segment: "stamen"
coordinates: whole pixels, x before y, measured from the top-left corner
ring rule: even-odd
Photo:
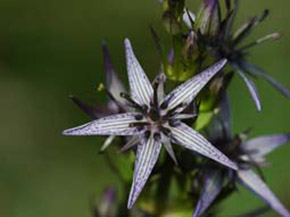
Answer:
[[[246,45],[239,49],[243,51],[244,50],[246,50],[252,47],[268,41],[271,40],[278,40],[280,38],[280,34],[278,33],[274,33],[270,34],[258,39],[257,40]]]

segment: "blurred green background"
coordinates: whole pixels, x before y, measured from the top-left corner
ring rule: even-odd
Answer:
[[[97,99],[101,100],[105,99],[104,94],[98,94],[96,90],[97,83],[104,81],[104,76],[100,49],[102,40],[106,40],[111,51],[116,68],[126,82],[126,75],[123,45],[123,38],[130,37],[137,55],[145,69],[152,77],[158,70],[159,59],[147,25],[153,24],[159,33],[164,34],[160,21],[161,7],[154,1],[86,0],[82,1],[74,0],[0,0],[0,94],[1,99],[0,116],[0,217],[58,217],[62,216],[77,217],[90,217],[90,203],[94,197],[99,197],[104,187],[119,182],[107,167],[102,156],[97,154],[102,139],[98,137],[78,138],[65,137],[60,135],[61,130],[86,122],[90,119],[74,106],[67,96],[71,93],[89,100]],[[276,31],[281,31],[283,38],[276,43],[269,43],[253,49],[251,57],[252,61],[263,67],[278,80],[290,88],[290,26],[289,1],[242,0],[238,24],[268,7],[271,12],[270,18],[257,29],[252,38]],[[257,112],[242,81],[237,76],[229,89],[234,117],[234,125],[236,132],[253,126],[253,136],[270,133],[286,132],[290,130],[289,102],[262,80],[257,81],[264,109],[262,113]],[[273,162],[274,167],[264,169],[268,183],[282,201],[290,208],[290,146],[279,149],[269,156],[269,161]],[[232,216],[263,204],[255,197],[246,191],[242,190],[233,196],[221,206],[221,216]],[[197,1],[187,1],[188,6],[196,5]],[[276,216],[273,212],[267,216]]]

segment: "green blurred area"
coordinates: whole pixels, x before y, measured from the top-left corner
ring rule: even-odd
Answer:
[[[88,0],[84,1],[70,0],[55,1],[31,0],[2,0],[0,6],[0,95],[1,99],[0,118],[0,217],[56,217],[60,216],[79,217],[91,217],[90,205],[94,198],[98,198],[105,186],[118,183],[116,177],[106,164],[103,157],[97,153],[103,139],[99,137],[81,138],[60,136],[60,132],[64,129],[86,122],[90,119],[74,106],[67,96],[71,93],[91,101],[95,99],[104,100],[106,94],[95,91],[98,83],[105,82],[100,49],[103,38],[107,41],[117,70],[127,84],[126,77],[123,43],[125,36],[130,38],[140,61],[152,79],[159,69],[159,59],[148,27],[150,23],[164,36],[163,28],[160,23],[161,8],[155,0],[146,1]],[[279,42],[266,44],[252,50],[250,59],[265,69],[278,80],[290,88],[290,42],[289,1],[242,0],[238,24],[266,8],[271,10],[270,18],[257,29],[251,39],[275,31],[280,31],[283,37]],[[263,112],[257,112],[242,81],[237,76],[229,89],[233,111],[235,132],[237,132],[253,126],[253,136],[264,134],[290,131],[289,101],[284,98],[264,81],[258,80],[257,85],[261,95],[263,106]],[[275,167],[264,169],[268,183],[290,210],[290,158],[290,146],[279,149],[268,157]],[[263,205],[257,198],[242,189],[221,206],[220,216],[234,216],[238,213]],[[197,1],[188,1],[187,5],[194,5]],[[267,216],[276,216],[273,212]]]

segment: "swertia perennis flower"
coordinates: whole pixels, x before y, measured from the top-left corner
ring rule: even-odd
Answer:
[[[201,6],[197,18],[194,31],[196,32],[200,47],[205,47],[209,54],[218,59],[223,58],[227,58],[231,67],[244,81],[256,106],[259,111],[262,109],[259,94],[255,85],[250,77],[262,77],[288,99],[290,99],[290,91],[285,87],[274,79],[266,72],[259,67],[253,64],[246,59],[249,49],[255,46],[270,40],[276,40],[280,37],[280,33],[272,33],[247,44],[242,44],[251,34],[256,27],[267,18],[269,14],[269,10],[265,10],[261,15],[255,16],[235,31],[233,31],[233,24],[235,20],[240,0],[235,0],[233,4],[228,0],[226,0],[226,14],[222,18],[220,2],[217,0],[202,0]]]
[[[233,160],[237,163],[239,168],[236,172],[230,169],[222,168],[217,164],[210,162],[206,162],[198,173],[198,180],[202,186],[198,203],[194,213],[194,217],[202,216],[209,207],[214,204],[219,196],[226,192],[228,194],[234,191],[237,182],[248,189],[263,200],[274,210],[282,216],[286,217],[290,217],[290,213],[286,209],[271,191],[265,183],[252,169],[256,169],[262,174],[260,167],[265,166],[266,164],[265,156],[279,147],[290,141],[290,133],[282,134],[261,136],[247,141],[244,140],[245,135],[241,134],[233,137],[231,133],[229,107],[226,96],[225,96],[220,105],[220,111],[216,118],[214,119],[210,128],[209,139],[212,143],[217,146]]]
[[[127,100],[128,105],[132,106],[132,111],[105,117],[98,119],[78,127],[66,130],[62,133],[65,135],[75,135],[75,136],[88,135],[139,136],[139,141],[137,148],[133,181],[128,202],[128,208],[131,208],[141,192],[152,171],[152,170],[158,159],[162,144],[174,160],[175,158],[171,142],[203,155],[220,163],[232,169],[236,170],[237,166],[220,151],[212,145],[201,135],[183,122],[184,119],[191,119],[195,115],[184,112],[185,110],[201,90],[209,81],[226,63],[226,59],[222,59],[211,67],[207,69],[183,83],[166,96],[164,96],[164,87],[165,77],[162,73],[157,76],[151,86],[150,82],[134,54],[129,39],[125,39],[125,49],[127,64],[127,68],[131,92],[130,96],[121,92],[122,97]]]

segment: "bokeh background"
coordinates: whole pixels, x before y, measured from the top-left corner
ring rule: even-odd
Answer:
[[[151,77],[158,71],[159,61],[148,26],[151,23],[161,34],[165,35],[160,20],[161,9],[155,1],[86,0],[82,1],[74,0],[1,0],[0,7],[0,177],[0,216],[7,217],[90,217],[90,203],[93,197],[99,197],[104,187],[118,182],[112,171],[105,165],[103,156],[97,154],[103,139],[95,137],[87,138],[73,138],[61,136],[60,131],[87,121],[90,119],[74,106],[67,96],[72,93],[88,101],[96,99],[104,101],[106,95],[97,93],[96,86],[105,79],[102,66],[101,43],[103,39],[107,41],[117,70],[126,83],[126,75],[123,44],[123,38],[129,37],[142,64]],[[265,44],[252,50],[251,60],[266,69],[270,74],[290,88],[290,26],[289,1],[243,0],[239,14],[238,24],[266,8],[271,10],[270,18],[257,29],[251,39],[275,31],[280,31],[283,37],[279,42]],[[257,81],[264,108],[262,113],[257,112],[242,81],[237,76],[229,89],[234,117],[234,127],[237,132],[253,126],[253,136],[270,133],[289,132],[290,128],[289,102],[264,81]],[[281,148],[269,156],[269,160],[274,164],[273,168],[264,169],[268,184],[290,210],[290,146]],[[263,204],[263,203],[244,189],[222,204],[220,216],[230,217]],[[198,1],[188,1],[187,5],[194,7]],[[273,212],[267,216],[276,216]]]

